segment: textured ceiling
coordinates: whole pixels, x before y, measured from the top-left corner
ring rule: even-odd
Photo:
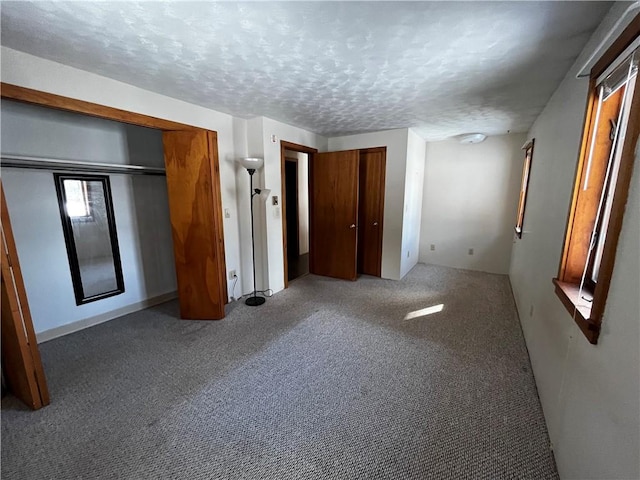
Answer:
[[[159,93],[245,118],[262,115],[325,135],[334,135],[413,126],[428,141],[474,131],[490,134],[527,131],[612,3],[602,2],[266,2],[250,3],[230,2],[1,2],[2,45],[109,77]]]

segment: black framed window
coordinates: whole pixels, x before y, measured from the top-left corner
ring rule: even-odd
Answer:
[[[69,174],[54,174],[54,176],[74,291],[77,306],[119,294],[124,292],[124,284],[110,184],[108,176]]]

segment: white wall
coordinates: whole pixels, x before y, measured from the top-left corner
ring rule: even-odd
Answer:
[[[418,263],[420,247],[421,217],[423,198],[424,177],[426,144],[424,140],[409,128],[407,142],[407,154],[403,227],[402,240],[401,277],[403,277]]]
[[[575,172],[589,80],[575,80],[576,70],[611,26],[623,6],[617,4],[605,19],[530,131],[529,136],[536,139],[523,236],[513,247],[510,277],[560,475],[564,479],[640,479],[640,305],[640,163],[637,150],[632,181],[598,345],[590,345],[554,293],[551,279],[557,275]]]
[[[271,195],[277,195],[280,199],[282,195],[281,168],[281,158],[280,141],[285,141],[325,151],[328,143],[327,138],[290,125],[284,124],[268,118],[263,117],[262,123],[263,127],[262,135],[265,166],[263,170],[264,186],[271,189]],[[267,275],[269,288],[276,292],[284,289],[284,259],[283,236],[283,223],[280,206],[273,206],[270,198],[264,207],[266,230],[262,232],[263,241],[266,246],[267,262],[262,266]],[[276,138],[275,143],[271,139],[273,134]]]
[[[308,159],[309,155],[305,153],[298,153],[298,203],[299,241],[299,254],[302,255],[309,252],[310,239],[309,238],[309,202]]]
[[[50,171],[2,168],[2,179],[36,333],[41,334],[79,321],[174,292],[176,284],[165,177],[159,176],[110,175],[115,218],[125,286],[125,293],[84,305],[76,306],[53,175]],[[161,135],[156,131],[9,101],[2,101],[1,137],[2,154],[8,154],[122,164],[133,163],[154,166],[163,165]]]
[[[524,155],[521,148],[527,138],[525,133],[489,137],[480,144],[463,145],[454,140],[427,143],[420,241],[420,262],[504,274],[509,272],[510,259]],[[538,166],[535,159],[532,168],[537,170]],[[470,248],[474,249],[473,256],[468,253]],[[429,248],[435,244],[434,252]]]
[[[407,156],[408,129],[399,129],[386,131],[330,138],[328,143],[329,151],[334,151],[369,148],[387,146],[386,161],[385,198],[381,277],[395,280],[402,278],[402,258],[407,256],[407,251],[403,250],[403,223],[405,203],[405,191]]]

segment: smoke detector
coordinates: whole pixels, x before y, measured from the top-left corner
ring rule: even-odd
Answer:
[[[468,134],[465,134],[458,137],[458,140],[460,144],[475,144],[480,143],[485,140],[487,136],[481,133],[472,133]]]

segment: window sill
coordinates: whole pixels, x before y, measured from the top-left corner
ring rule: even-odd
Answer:
[[[555,292],[582,332],[591,344],[596,344],[600,330],[600,325],[595,322],[591,319],[591,313],[593,301],[593,297],[590,293],[583,291],[581,294],[579,285],[563,282],[554,277]]]

